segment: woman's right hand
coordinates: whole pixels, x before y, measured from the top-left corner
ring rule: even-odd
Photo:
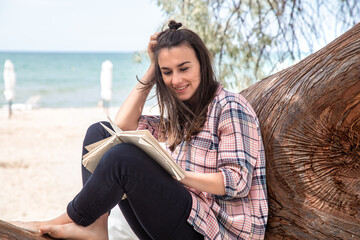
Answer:
[[[151,64],[154,64],[155,63],[154,54],[154,50],[156,46],[157,42],[157,38],[159,34],[160,33],[153,33],[155,34],[151,35],[150,40],[149,42],[147,51],[150,58]]]

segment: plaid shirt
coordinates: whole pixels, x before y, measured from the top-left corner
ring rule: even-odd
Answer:
[[[185,141],[178,145],[172,155],[178,164],[185,170],[203,173],[211,173],[222,172],[225,185],[226,194],[222,196],[211,194],[187,187],[193,198],[192,209],[188,218],[188,222],[193,225],[195,230],[204,235],[205,239],[264,239],[268,213],[265,168],[265,154],[261,136],[259,124],[256,114],[250,105],[242,95],[228,92],[221,85],[217,91],[216,95],[209,107],[206,121],[202,130],[189,141]],[[159,116],[142,116],[139,121],[139,129],[148,129],[157,139],[158,135]]]

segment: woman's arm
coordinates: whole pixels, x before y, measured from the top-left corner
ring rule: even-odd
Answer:
[[[185,174],[185,178],[179,182],[189,187],[194,188],[200,191],[206,192],[212,194],[221,195],[225,195],[225,186],[223,178],[223,174],[221,172],[213,173],[201,173],[186,171]]]
[[[127,98],[121,106],[115,118],[115,123],[123,130],[133,130],[137,129],[139,119],[142,113],[147,97],[151,90],[151,88],[145,90],[143,89],[144,85],[140,83],[138,83],[131,92]],[[148,83],[154,76],[154,71],[155,69],[153,63],[144,75],[140,81],[144,83]]]
[[[218,168],[219,172],[215,173],[207,173],[185,172],[185,179],[181,181],[184,185],[212,194],[220,195],[229,199],[247,196],[249,192],[253,182],[252,178],[254,169],[257,163],[257,157],[260,151],[258,147],[261,137],[256,120],[256,116],[247,111],[240,103],[233,101],[228,103],[223,107],[218,128],[219,141],[218,148]],[[259,178],[258,182],[263,181]]]
[[[138,83],[131,92],[120,108],[115,118],[115,123],[123,130],[133,130],[137,129],[139,119],[142,113],[144,105],[149,94],[152,88],[145,90],[143,89],[144,85],[140,83]],[[150,58],[151,62],[150,66],[140,81],[146,84],[150,82],[154,78],[155,72],[154,54],[153,50],[156,45],[157,41],[157,33],[156,33],[150,37],[150,39],[147,51]]]

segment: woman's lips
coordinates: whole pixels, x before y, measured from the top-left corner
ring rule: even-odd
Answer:
[[[174,88],[177,93],[181,93],[185,91],[189,85],[185,85],[187,86],[176,87]]]

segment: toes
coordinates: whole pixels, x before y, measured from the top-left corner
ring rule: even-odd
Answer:
[[[53,237],[57,238],[61,238],[62,236],[61,237],[63,231],[62,230],[62,226],[60,225],[48,225],[40,227],[40,233],[43,234],[47,234]]]

